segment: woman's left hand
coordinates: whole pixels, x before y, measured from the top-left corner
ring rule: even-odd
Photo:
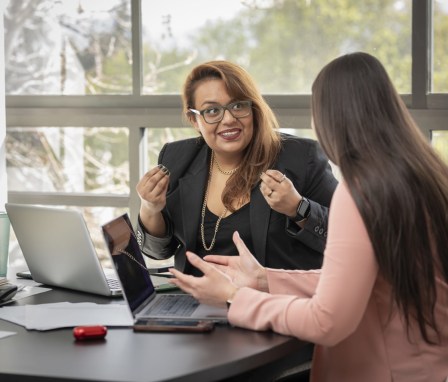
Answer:
[[[270,169],[260,175],[261,178],[260,191],[271,208],[280,213],[290,217],[296,215],[296,210],[302,197],[296,189],[291,181],[285,175],[278,171]]]
[[[202,303],[218,306],[223,306],[228,299],[232,298],[238,289],[236,285],[231,281],[230,277],[218,269],[213,265],[203,260],[192,252],[187,252],[186,254],[189,261],[192,265],[202,271],[205,276],[198,277],[187,275],[173,268],[169,270],[175,277],[174,279],[170,279],[170,282],[180,288],[185,292],[190,294]]]

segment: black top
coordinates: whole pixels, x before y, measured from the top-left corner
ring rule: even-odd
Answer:
[[[221,220],[213,248],[209,251],[205,250],[202,243],[201,233],[200,228],[198,232],[196,249],[193,251],[202,258],[206,255],[211,254],[234,256],[239,255],[232,238],[234,232],[237,231],[245,243],[249,250],[253,253],[252,237],[248,223],[249,219],[249,203]],[[206,246],[210,247],[214,234],[217,221],[219,217],[212,213],[207,206],[204,221],[204,233]],[[190,273],[197,276],[201,276],[202,272],[193,267],[188,263],[186,266],[186,272]]]

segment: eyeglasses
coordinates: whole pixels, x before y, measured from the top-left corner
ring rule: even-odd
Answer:
[[[248,116],[252,113],[252,101],[238,101],[222,106],[215,106],[201,110],[197,110],[190,108],[189,111],[198,115],[202,115],[205,121],[210,124],[218,123],[224,118],[225,110],[228,110],[233,117],[239,119]]]

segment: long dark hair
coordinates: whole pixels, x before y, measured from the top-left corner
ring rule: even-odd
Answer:
[[[338,165],[360,212],[367,229],[379,266],[380,274],[391,284],[394,301],[403,313],[408,331],[411,321],[416,320],[422,336],[427,343],[434,343],[434,338],[430,336],[429,327],[438,333],[435,312],[437,298],[436,275],[448,282],[448,168],[435,152],[419,130],[380,62],[371,55],[364,53],[353,53],[335,59],[322,69],[312,86],[312,114],[317,137],[329,158]]]
[[[259,181],[259,174],[271,167],[275,161],[280,150],[280,137],[278,131],[278,122],[272,110],[265,101],[249,73],[241,67],[231,62],[223,60],[205,62],[195,67],[188,76],[185,82],[182,96],[184,113],[190,119],[197,117],[188,110],[195,107],[195,93],[198,85],[207,80],[213,79],[221,79],[225,84],[229,95],[236,100],[252,100],[254,133],[253,137],[246,150],[239,170],[229,178],[222,196],[223,203],[230,211],[234,211],[233,202],[237,200],[242,200],[249,195],[251,190]]]

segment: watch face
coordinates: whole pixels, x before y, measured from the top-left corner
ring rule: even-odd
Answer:
[[[306,219],[308,217],[310,210],[310,205],[309,201],[305,198],[302,198],[297,210],[297,215],[295,221],[298,221]]]

